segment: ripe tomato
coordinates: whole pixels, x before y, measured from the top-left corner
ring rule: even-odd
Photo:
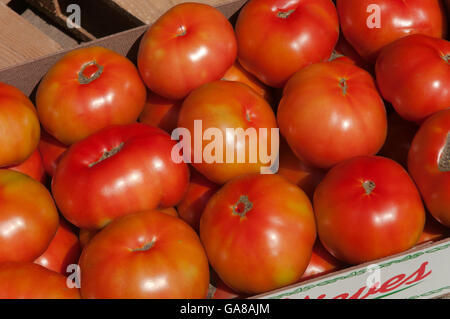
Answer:
[[[434,218],[429,214],[427,214],[424,229],[421,235],[417,244],[420,244],[431,241],[435,241],[446,238],[446,237],[450,236],[450,229],[440,223]]]
[[[78,238],[80,243],[81,249],[83,249],[100,230],[96,229],[89,230],[87,229],[80,229],[79,236]]]
[[[270,163],[264,163],[259,153],[260,145],[266,146],[270,157],[272,146],[271,129],[277,129],[276,119],[270,106],[264,99],[248,86],[238,82],[222,81],[216,81],[204,85],[191,93],[184,101],[180,113],[178,126],[189,130],[191,138],[192,164],[200,173],[210,180],[218,184],[222,184],[236,177],[247,173],[260,172],[262,167],[270,167]],[[238,134],[227,134],[227,129],[238,129],[238,128],[255,130],[255,138],[252,143],[247,137],[244,142],[238,138]],[[203,140],[206,131],[219,131],[222,138],[216,136],[213,140],[222,150],[221,154],[217,149],[212,153],[211,148],[212,141]],[[210,159],[203,157],[200,161],[196,160],[196,156],[205,154],[209,149],[214,158]],[[229,150],[233,150],[233,163],[226,158]],[[196,149],[194,141],[202,139],[201,149]],[[195,121],[200,121],[202,128],[195,130]],[[268,130],[266,136],[260,134],[260,128]],[[243,161],[239,162],[239,154],[243,154]]]
[[[337,5],[342,31],[345,36],[350,43],[363,58],[370,62],[374,63],[379,53],[382,48],[400,38],[413,34],[423,34],[435,37],[443,37],[446,29],[445,13],[439,0],[360,0],[356,1],[338,0]],[[375,8],[379,8],[379,16],[374,20]],[[375,25],[374,22],[380,22],[379,26]]]
[[[28,159],[19,165],[13,166],[8,167],[8,169],[20,172],[27,175],[40,182],[44,183],[46,179],[46,176],[44,168],[42,159],[38,149],[35,150]]]
[[[24,174],[3,168],[0,172],[0,263],[11,261],[25,262],[32,261],[42,254],[46,250],[57,230],[58,224],[58,213],[50,193],[43,185],[30,177]]]
[[[42,160],[44,168],[46,172],[49,176],[53,176],[56,170],[57,165],[62,155],[69,147],[58,141],[46,132],[43,130],[41,133],[41,137],[38,148],[41,155]]]
[[[408,169],[411,175],[414,179],[422,195],[429,212],[440,222],[450,228],[450,124],[450,109],[448,109],[437,113],[425,121],[414,138],[408,156]]]
[[[74,232],[72,226],[63,219],[60,219],[60,224],[56,233],[46,251],[33,262],[39,264],[48,269],[66,275],[67,273],[67,267],[72,264],[77,264],[81,252],[80,243],[77,236]]]
[[[182,200],[178,203],[177,207],[180,218],[189,224],[194,230],[199,231],[199,227],[200,219],[205,207],[212,195],[219,189],[220,186],[210,181],[194,170],[191,170],[191,177],[187,192]]]
[[[209,266],[204,250],[196,233],[185,223],[179,219],[157,211],[147,211],[124,216],[114,221],[104,229],[98,233],[84,249],[80,259],[81,275],[81,293],[84,298],[130,298],[134,299],[141,298],[157,299],[166,298],[182,299],[206,298],[209,284]]]
[[[208,296],[209,299],[235,299],[246,298],[244,297],[246,296],[240,295],[227,286],[214,271],[211,271],[211,281]]]
[[[149,89],[161,96],[175,100],[183,98],[196,88],[204,84],[221,78],[237,58],[237,44],[232,25],[220,11],[208,5],[196,3],[184,3],[175,6],[168,11],[155,22],[145,34],[140,44],[138,55],[138,66],[143,79]]]
[[[425,221],[425,211],[418,191],[412,180],[401,165],[387,158],[374,156],[363,156],[348,160],[332,168],[318,187],[314,195],[314,208],[318,229],[319,238],[328,251],[337,258],[349,264],[357,264],[377,259],[407,250],[416,244],[423,230]]]
[[[178,164],[171,159],[171,152],[175,144],[167,133],[160,129],[136,123],[123,126],[111,126],[71,146],[58,165],[52,183],[52,191],[56,202],[62,214],[73,224],[81,228],[94,229],[103,227],[113,219],[126,214],[159,207],[165,208],[176,205],[183,197],[188,186],[189,178],[189,172],[186,164],[182,162]]]
[[[413,35],[401,39],[385,47],[379,56],[376,65],[376,75],[378,86],[383,97],[390,102],[402,117],[410,121],[421,122],[432,114],[450,106],[450,42],[445,40],[430,37],[422,35]]]
[[[0,126],[2,130],[0,137],[0,143],[2,146],[0,152],[0,167],[16,165],[24,162],[31,155],[38,145],[40,134],[40,129],[38,117],[33,104],[21,91],[14,87],[0,82]]]
[[[325,61],[329,58],[338,39],[339,33],[339,26],[337,12],[331,1],[327,0],[250,0],[240,12],[236,25],[236,33],[238,44],[238,53],[239,61],[243,67],[267,85],[275,87],[282,87],[289,78],[297,71],[307,65],[316,62]]]
[[[135,122],[143,109],[146,97],[146,89],[135,66],[126,58],[110,50],[100,47],[91,47],[74,50],[68,53],[49,70],[39,85],[36,96],[36,105],[41,123],[46,130],[59,141],[68,145],[72,144],[108,126],[116,124],[127,124]]]
[[[228,183],[212,196],[205,209],[200,222],[200,236],[211,265],[226,285],[238,292],[250,294],[261,293],[288,285],[298,281],[306,269],[311,256],[316,234],[314,215],[310,201],[302,190],[279,175],[271,175],[251,174],[238,177]]]
[[[374,155],[379,151],[385,142],[387,131],[387,117],[383,102],[377,91],[375,84],[369,73],[349,63],[333,63],[328,62],[314,64],[301,70],[290,79],[284,90],[284,94],[279,106],[277,116],[281,133],[285,137],[293,152],[308,164],[322,168],[329,168],[344,160],[360,155]]]
[[[317,240],[314,246],[311,258],[309,262],[308,266],[306,270],[302,276],[300,281],[304,281],[312,279],[338,270],[344,267],[343,263],[337,259],[326,250],[321,243],[320,240]]]
[[[149,91],[147,97],[147,101],[145,105],[144,109],[139,118],[139,122],[152,126],[158,127],[170,133],[177,127],[178,117],[182,102],[182,100],[170,100]]]
[[[342,33],[340,35],[337,45],[336,43],[335,51],[338,56],[333,59],[336,61],[343,61],[352,63],[370,72],[372,71],[372,67],[362,58],[345,38]],[[339,56],[339,54],[342,55],[344,56]]]
[[[9,262],[0,264],[0,299],[80,299],[79,289],[75,288],[69,288],[66,283],[66,277],[58,273],[45,268],[40,265],[32,263],[22,263]]]
[[[273,101],[273,97],[269,88],[260,81],[253,75],[245,70],[239,63],[237,60],[228,70],[222,78],[222,80],[233,81],[244,83],[253,89],[265,99],[269,104]]]

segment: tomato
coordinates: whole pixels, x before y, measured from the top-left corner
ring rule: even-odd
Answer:
[[[80,299],[79,289],[75,288],[69,288],[66,283],[66,277],[60,274],[33,263],[21,263],[10,262],[0,264],[0,299]]]
[[[281,138],[280,145],[280,156],[278,173],[294,184],[298,185],[311,199],[315,189],[325,175],[325,171],[306,164],[296,157],[285,140]]]
[[[45,129],[58,140],[66,145],[70,145],[110,125],[127,124],[135,122],[143,109],[146,97],[146,89],[135,66],[126,58],[108,49],[100,47],[88,47],[74,50],[68,53],[51,68],[44,77],[39,86],[36,95],[36,105],[41,123]]]
[[[309,262],[308,266],[306,270],[302,276],[300,281],[304,281],[312,279],[338,270],[344,267],[344,264],[328,252],[323,246],[319,240],[317,240],[314,246],[311,258]]]
[[[211,265],[226,285],[238,293],[254,294],[265,292],[297,282],[305,271],[311,256],[316,234],[314,215],[310,201],[302,190],[279,175],[248,174],[237,178],[229,182],[211,197],[200,220],[200,236]]]
[[[182,100],[170,100],[149,91],[144,109],[139,118],[139,122],[152,126],[158,127],[170,133],[177,127],[178,117],[182,102]]]
[[[363,156],[348,160],[332,168],[318,187],[314,195],[314,208],[318,229],[319,238],[326,249],[338,259],[350,264],[357,264],[388,256],[407,250],[416,244],[423,230],[425,221],[425,213],[420,195],[414,183],[406,171],[401,165],[387,158],[374,156]]]
[[[163,208],[165,209],[160,208],[159,211],[168,215],[175,217],[179,217],[178,214],[177,210],[173,207],[169,207],[167,208]]]
[[[42,183],[46,181],[46,176],[41,156],[38,149],[36,149],[27,160],[20,164],[13,166],[8,167],[8,169],[20,172],[29,176],[38,181]]]
[[[383,97],[388,100],[402,117],[410,121],[421,122],[434,113],[450,106],[450,42],[445,40],[430,37],[422,35],[413,35],[401,39],[384,48],[378,57],[375,70],[378,86]]]
[[[72,264],[77,264],[81,251],[80,243],[70,224],[63,219],[60,219],[60,224],[56,233],[46,251],[34,261],[34,262],[43,266],[46,268],[67,276],[67,267]]]
[[[413,141],[408,156],[408,169],[411,175],[414,179],[422,195],[429,212],[441,223],[450,228],[450,124],[450,109],[448,109],[437,113],[424,122],[420,128]]]
[[[337,12],[331,1],[327,0],[250,0],[240,12],[236,25],[236,35],[238,43],[238,58],[242,66],[264,83],[273,87],[282,87],[295,72],[309,64],[328,60],[339,37],[339,26]]]
[[[253,89],[259,94],[267,101],[270,103],[274,100],[270,89],[260,81],[253,75],[245,70],[239,63],[237,60],[228,70],[222,78],[222,80],[241,82],[247,85]]]
[[[98,229],[94,229],[90,230],[86,229],[80,229],[79,236],[79,240],[81,248],[81,249],[85,249],[84,248],[99,231]]]
[[[122,126],[114,126],[104,129],[73,145],[65,154],[58,165],[52,183],[52,192],[58,207],[67,220],[80,228],[94,229],[103,227],[113,219],[126,214],[159,207],[164,208],[176,205],[183,197],[187,189],[189,180],[189,172],[187,166],[184,162],[177,164],[171,158],[172,149],[175,145],[168,134],[161,129],[136,123]]]
[[[258,94],[248,86],[238,82],[222,81],[216,81],[204,85],[191,93],[184,101],[180,113],[178,126],[186,129],[190,132],[192,164],[200,173],[213,182],[223,184],[233,178],[247,173],[260,172],[263,167],[270,167],[272,163],[266,163],[264,158],[260,156],[261,145],[266,146],[268,155],[275,151],[271,145],[277,142],[272,140],[272,131],[277,129],[276,119],[270,105]],[[195,147],[195,140],[204,137],[206,132],[213,130],[215,138],[211,141],[202,138],[201,150]],[[236,131],[237,128],[254,130],[254,137],[253,141]],[[211,151],[211,145],[216,145],[220,150]],[[195,129],[195,121],[200,121],[201,127]],[[227,153],[233,151],[231,160],[227,160]],[[260,133],[260,129],[265,129],[267,134],[265,136]],[[212,158],[208,158],[203,155],[210,151]],[[234,134],[226,133],[227,129],[234,129]],[[239,154],[243,154],[241,163],[239,161]],[[199,155],[203,157],[200,161],[195,158]],[[240,137],[245,138],[243,143]],[[278,139],[278,130],[276,135]]]
[[[388,132],[386,141],[379,153],[379,155],[392,159],[401,164],[405,167],[407,166],[407,158],[410,147],[413,139],[418,129],[418,125],[412,122],[407,121],[402,118],[395,112],[391,112],[388,116]]]
[[[245,296],[240,295],[227,286],[214,271],[211,271],[211,280],[210,289],[208,294],[208,298],[211,299],[241,299]]]
[[[371,66],[362,58],[345,38],[342,33],[340,35],[337,45],[336,43],[335,51],[337,55],[342,54],[343,56],[338,56],[333,59],[335,60],[343,60],[347,62],[353,63],[359,67],[371,72]]]
[[[46,132],[42,131],[41,137],[38,148],[41,155],[42,160],[44,168],[46,172],[49,176],[53,176],[56,170],[56,167],[62,155],[69,147],[58,141]]]
[[[40,129],[38,117],[33,104],[21,91],[14,87],[4,83],[0,82],[0,126],[2,130],[0,137],[0,143],[2,146],[0,152],[0,167],[11,166],[17,165],[24,162],[31,155],[38,145],[40,134]]]
[[[208,5],[196,3],[183,3],[173,7],[158,19],[148,30],[141,41],[138,54],[138,67],[142,77],[148,88],[159,95],[175,100],[184,98],[194,89],[204,84],[221,78],[234,62],[237,56],[237,44],[232,25],[220,11]]]
[[[338,0],[337,5],[342,31],[348,41],[365,60],[369,62],[374,63],[380,51],[387,45],[403,37],[413,34],[423,34],[435,37],[443,37],[446,29],[445,13],[443,11],[440,0],[360,0],[356,1]],[[375,24],[379,21],[379,25]]]
[[[279,106],[277,116],[280,130],[294,153],[308,164],[322,168],[329,168],[344,160],[361,155],[374,155],[379,151],[385,142],[387,131],[387,118],[384,104],[369,73],[349,63],[338,63],[328,62],[315,64],[301,70],[290,79],[284,90],[284,94]]]
[[[434,218],[429,214],[427,214],[426,219],[425,226],[417,244],[420,244],[425,243],[431,241],[435,241],[443,239],[450,236],[450,229],[440,223]]]
[[[32,261],[42,254],[46,250],[57,230],[58,224],[58,213],[50,193],[41,183],[24,174],[3,168],[0,172],[0,263],[10,261],[25,262]]]
[[[191,177],[187,192],[182,200],[178,203],[177,208],[181,219],[188,223],[194,230],[199,231],[199,227],[200,219],[206,205],[213,194],[219,189],[220,186],[210,181],[194,170],[191,170]]]
[[[147,211],[124,216],[114,221],[95,236],[83,251],[80,260],[81,274],[81,294],[83,298],[115,298],[136,299],[141,298],[158,299],[165,298],[182,299],[206,298],[209,284],[209,270],[208,261],[200,241],[194,230],[185,223],[179,219],[157,211]]]

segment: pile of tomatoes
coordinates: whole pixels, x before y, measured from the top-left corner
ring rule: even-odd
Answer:
[[[234,26],[216,9],[205,4],[185,3],[171,8],[151,26],[140,41],[137,64],[104,47],[74,49],[49,69],[37,88],[34,102],[9,84],[0,83],[0,298],[221,298],[242,297],[274,290],[350,265],[360,264],[407,250],[421,242],[447,237],[450,225],[450,43],[445,39],[448,25],[443,1],[437,0],[271,0],[249,0],[240,12]],[[255,138],[240,140],[226,132],[228,128],[255,131]],[[270,165],[260,149],[270,150],[277,160]],[[177,135],[177,128],[187,130],[192,139]],[[220,132],[226,138],[211,145]],[[180,142],[191,150],[179,149]],[[208,152],[215,160],[203,158]],[[193,141],[200,134],[200,144]]]

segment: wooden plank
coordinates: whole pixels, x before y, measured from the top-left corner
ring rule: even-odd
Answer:
[[[27,21],[4,4],[0,2],[0,19],[1,23],[0,32],[0,69],[10,66],[23,63],[27,61],[57,52],[62,50],[61,46]]]
[[[145,23],[149,24],[162,15],[162,14],[175,5],[186,2],[192,2],[192,0],[132,0],[134,1],[126,0],[110,0],[130,13]],[[229,4],[237,1],[235,0],[195,0],[195,2],[208,4],[216,7]]]

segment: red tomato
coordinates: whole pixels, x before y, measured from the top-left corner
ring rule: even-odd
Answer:
[[[450,229],[440,223],[434,218],[429,214],[427,214],[426,219],[425,226],[417,244],[420,244],[431,241],[436,241],[450,236]]]
[[[81,293],[84,298],[130,298],[134,299],[141,298],[157,299],[166,298],[182,299],[206,298],[209,284],[209,266],[204,250],[196,233],[185,223],[179,219],[157,211],[147,211],[125,216],[114,221],[95,236],[83,251],[80,260],[81,274]]]
[[[247,85],[253,89],[259,94],[267,101],[271,103],[273,99],[270,89],[256,78],[256,77],[248,72],[240,65],[237,60],[228,70],[222,78],[222,80],[241,82]]]
[[[85,247],[91,240],[99,231],[98,229],[89,230],[87,229],[80,229],[79,236],[79,240],[81,248],[82,249],[86,248]]]
[[[178,214],[177,210],[173,207],[169,207],[167,208],[163,208],[165,209],[160,208],[159,211],[168,215],[175,217],[179,217]]]
[[[75,288],[69,288],[66,283],[66,277],[60,274],[33,263],[19,263],[10,262],[0,264],[0,299],[80,299],[79,289]]]
[[[38,181],[42,183],[45,182],[46,176],[44,168],[42,159],[38,149],[36,149],[27,160],[20,164],[15,166],[8,167],[8,169],[20,172],[29,176]]]
[[[317,240],[314,246],[311,258],[309,262],[308,266],[306,270],[302,276],[300,281],[304,281],[312,279],[338,270],[344,267],[344,264],[328,252],[323,246],[319,240]]]
[[[280,174],[292,183],[298,185],[311,199],[315,189],[325,175],[325,171],[316,168],[306,164],[302,161],[298,159],[292,151],[287,143],[284,139],[281,139],[280,144],[280,157],[278,174]]]
[[[176,205],[183,197],[188,186],[189,178],[189,172],[186,164],[182,162],[178,164],[172,160],[171,153],[175,143],[165,131],[138,123],[122,126],[111,126],[73,145],[62,158],[58,166],[52,182],[52,191],[56,202],[62,214],[73,224],[81,228],[94,229],[103,227],[113,219],[126,214],[159,207],[165,208]]]
[[[397,112],[404,118],[410,121],[421,122],[432,114],[450,106],[450,42],[444,40],[421,35],[413,35],[401,39],[388,46],[380,53],[376,65],[376,78],[381,93],[385,99],[392,103]]]
[[[406,121],[402,118],[395,112],[391,112],[388,116],[388,132],[386,141],[383,147],[379,153],[382,156],[387,157],[394,160],[405,167],[407,166],[407,158],[410,147],[413,139],[418,129],[418,125],[414,123]]]
[[[240,12],[236,25],[236,33],[238,44],[238,53],[239,61],[243,67],[267,85],[275,87],[282,87],[289,78],[297,71],[305,66],[316,62],[325,61],[329,58],[338,39],[339,33],[339,26],[337,12],[331,1],[327,0],[250,0]]]
[[[59,141],[68,145],[72,144],[108,126],[116,124],[127,124],[135,122],[143,109],[146,97],[146,89],[135,66],[126,58],[110,50],[100,47],[91,47],[74,50],[68,53],[49,70],[39,85],[36,96],[36,105],[41,123],[46,130]]]
[[[450,109],[448,109],[437,113],[424,122],[420,128],[413,141],[408,156],[408,169],[415,181],[422,195],[429,212],[440,222],[450,228],[450,124]]]
[[[199,231],[199,227],[200,219],[206,205],[213,194],[219,189],[220,186],[210,181],[194,170],[191,170],[191,177],[187,192],[183,199],[178,203],[177,207],[180,218],[189,224],[194,230]]]
[[[264,99],[248,86],[238,82],[216,81],[204,85],[191,93],[183,103],[179,118],[178,126],[189,130],[191,138],[192,164],[200,173],[210,180],[218,184],[222,184],[236,177],[247,173],[260,172],[262,167],[270,167],[272,163],[264,163],[258,151],[260,145],[266,145],[270,156],[272,147],[271,130],[277,128],[276,120],[273,111],[270,106]],[[222,140],[215,138],[214,143],[222,147],[222,155],[216,150],[217,154],[212,152],[215,158],[209,159],[202,156],[201,161],[196,163],[195,155],[203,155],[211,147],[212,141],[202,140],[201,150],[196,150],[194,141],[203,137],[205,132],[210,129],[221,131]],[[244,142],[239,141],[236,134],[229,136],[226,132],[227,128],[236,129],[241,128],[245,131],[250,128],[255,130],[256,147],[251,147],[248,137]],[[233,164],[227,160],[227,150],[233,150],[234,158]],[[197,133],[195,129],[195,120],[201,121],[202,129]],[[243,163],[238,163],[238,154],[244,154]],[[260,128],[266,129],[267,135],[263,136],[259,133]],[[203,136],[198,136],[200,132]]]
[[[297,282],[305,271],[311,256],[316,234],[314,215],[309,199],[302,190],[278,175],[269,175],[251,174],[236,178],[225,185],[210,199],[201,218],[200,225],[200,236],[211,265],[226,285],[238,292],[253,294],[265,292]]]
[[[294,153],[308,164],[323,168],[329,168],[344,160],[360,155],[374,155],[379,151],[385,142],[387,131],[387,122],[386,111],[382,100],[369,73],[349,63],[332,63],[328,62],[315,64],[305,68],[294,75],[287,84],[284,90],[284,95],[280,103],[277,116],[280,130]]]
[[[196,88],[204,84],[221,78],[237,58],[237,44],[232,25],[220,11],[208,5],[196,3],[184,3],[175,6],[168,11],[155,22],[145,34],[140,44],[138,56],[138,66],[143,79],[147,86],[154,92],[167,98],[176,100],[183,98]]]
[[[371,71],[371,67],[355,50],[341,33],[338,42],[335,48],[335,52],[339,55],[340,54],[344,56],[338,56],[333,59],[339,61],[344,61],[352,63],[370,72]]]
[[[374,63],[379,53],[382,48],[400,38],[413,34],[423,34],[435,37],[443,37],[445,33],[446,27],[445,15],[439,0],[360,0],[356,1],[338,0],[337,5],[342,31],[345,36],[350,43],[363,58],[370,62]],[[380,15],[374,18],[377,12]],[[380,22],[379,26],[374,23]],[[375,5],[380,9],[375,9]]]
[[[401,165],[387,158],[372,156],[364,156],[348,160],[332,168],[322,182],[317,188],[314,197],[314,207],[320,240],[330,253],[340,260],[350,264],[357,264],[388,256],[407,250],[416,244],[423,230],[425,221],[425,211],[418,191],[412,180]]]
[[[38,145],[40,134],[40,129],[38,117],[33,104],[21,91],[14,87],[0,82],[0,125],[2,132],[0,136],[0,143],[1,147],[0,154],[0,167],[16,165],[24,162],[31,155]]]
[[[42,130],[41,135],[41,139],[38,146],[42,159],[43,165],[45,170],[49,176],[53,176],[56,170],[57,165],[62,155],[68,148],[68,147],[55,139],[46,132]]]
[[[60,218],[60,224],[56,233],[46,251],[33,262],[41,265],[50,270],[66,275],[67,273],[67,267],[72,264],[77,264],[81,251],[80,243],[70,224]]]
[[[178,117],[182,102],[182,100],[170,100],[149,91],[144,109],[139,118],[139,122],[152,126],[158,127],[170,133],[177,127]]]
[[[239,299],[244,297],[245,296],[240,295],[227,286],[213,270],[211,273],[211,280],[210,289],[208,295],[209,299]]]
[[[46,250],[57,230],[58,224],[58,213],[50,193],[42,184],[24,174],[3,168],[0,172],[0,263],[10,261],[25,262],[32,261],[42,254]]]

